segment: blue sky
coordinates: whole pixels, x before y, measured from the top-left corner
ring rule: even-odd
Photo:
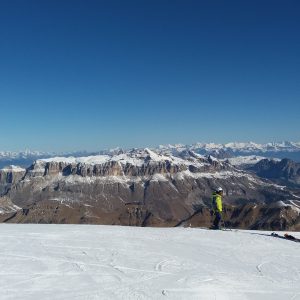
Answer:
[[[265,142],[283,140],[300,141],[300,37],[300,2],[271,0],[249,1],[179,1],[175,0],[113,1],[62,1],[1,0],[0,5],[0,79],[1,129],[0,150],[33,149],[55,151],[80,150],[95,150],[117,146],[126,147],[154,146],[160,144],[175,143],[247,141]]]

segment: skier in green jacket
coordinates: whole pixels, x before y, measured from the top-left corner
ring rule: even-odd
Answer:
[[[220,223],[222,218],[222,202],[223,190],[220,186],[212,195],[212,208],[215,218],[213,224],[213,229],[221,229]]]

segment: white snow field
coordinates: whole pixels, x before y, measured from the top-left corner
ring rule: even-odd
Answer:
[[[232,300],[251,299],[293,300],[300,299],[300,243],[268,236],[268,232],[248,231],[214,231],[202,229],[180,228],[141,228],[133,227],[78,225],[48,225],[0,224],[0,299],[28,299],[32,300],[57,299],[190,299],[228,299]],[[300,233],[292,233],[299,238]]]

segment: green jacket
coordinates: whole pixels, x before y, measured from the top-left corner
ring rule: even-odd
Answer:
[[[222,212],[222,196],[218,194],[215,191],[212,195],[212,208],[214,212]]]

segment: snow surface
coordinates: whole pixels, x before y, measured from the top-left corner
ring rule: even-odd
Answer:
[[[27,170],[18,166],[12,165],[10,165],[5,167],[1,169],[0,170],[0,171],[7,172],[24,172]]]
[[[239,156],[226,159],[223,159],[223,161],[227,161],[228,160],[230,164],[235,166],[248,165],[253,165],[266,158],[267,157],[252,155],[248,156]]]
[[[14,212],[15,212],[22,209],[23,208],[21,208],[16,205],[12,204],[13,205],[7,205],[0,207],[0,215],[9,213]]]
[[[1,299],[28,299],[33,300],[72,299],[197,299],[240,300],[244,299],[265,300],[300,299],[300,262],[299,257],[300,243],[285,240],[269,236],[267,232],[251,231],[212,231],[203,229],[179,228],[145,228],[110,226],[74,225],[0,224],[0,257],[1,275],[0,279]],[[300,237],[300,233],[292,234]]]
[[[191,157],[187,160],[171,155],[167,156],[161,153],[157,153],[147,148],[143,149],[139,149],[135,150],[129,152],[111,156],[107,155],[101,155],[81,157],[55,157],[44,159],[40,159],[36,162],[38,166],[43,165],[48,162],[54,162],[58,163],[62,162],[68,164],[77,164],[79,163],[91,165],[100,164],[104,164],[110,162],[117,162],[123,165],[129,164],[140,167],[148,163],[148,162],[155,163],[163,162],[168,161],[174,164],[179,165],[184,165],[188,166],[192,164],[197,167],[201,167],[206,164],[201,162],[198,159],[203,157],[194,153],[195,157]],[[39,169],[36,170],[39,172]],[[35,170],[32,171],[35,172]]]
[[[182,151],[186,149],[195,150],[215,151],[226,150],[231,150],[234,152],[239,152],[239,151],[251,153],[252,152],[262,152],[273,151],[278,152],[282,151],[293,152],[298,152],[300,149],[300,142],[290,142],[286,141],[282,142],[277,142],[262,144],[255,143],[250,141],[251,142],[233,142],[224,144],[214,143],[197,143],[190,145],[184,145],[178,144],[180,145],[160,145],[158,149],[164,150],[169,149],[174,150],[178,149],[178,150]]]
[[[110,156],[106,155],[96,155],[96,156],[76,157],[54,157],[45,159],[41,159],[37,160],[37,163],[44,162],[57,162],[57,163],[61,162],[69,164],[76,164],[80,163],[93,164],[102,164],[107,162],[110,160]]]
[[[253,155],[248,155],[250,156],[238,156],[226,159],[220,160],[222,161],[226,161],[228,160],[231,165],[235,166],[250,165],[248,166],[253,165],[264,159],[266,159],[266,157]],[[280,161],[280,159],[276,158],[272,158],[272,160],[276,161]],[[270,158],[269,160],[271,160]]]
[[[64,182],[71,185],[76,185],[81,183],[88,184],[94,184],[97,182],[101,184],[105,183],[109,183],[114,184],[114,183],[125,184],[130,184],[133,182],[153,181],[160,182],[165,182],[169,181],[173,179],[180,180],[185,180],[185,178],[190,178],[197,179],[201,178],[216,179],[220,179],[241,178],[245,178],[254,183],[267,186],[273,186],[282,189],[286,188],[284,186],[280,186],[276,184],[262,181],[258,178],[254,177],[250,174],[240,170],[230,171],[224,170],[213,172],[201,172],[193,173],[187,170],[171,174],[161,174],[157,173],[153,175],[139,176],[115,176],[111,175],[107,176],[82,176],[77,174],[73,175],[64,176],[60,173],[52,177],[46,181],[42,181],[36,186],[37,190],[41,190],[52,183],[56,185],[57,182]],[[29,181],[26,178],[22,181]]]
[[[221,150],[231,150],[234,152],[239,152],[241,151],[246,153],[257,152],[266,152],[270,151],[281,152],[281,151],[288,152],[300,152],[300,142],[282,141],[284,142],[275,142],[263,144],[260,144],[252,142],[233,142],[225,144],[211,143],[197,143],[190,145],[179,144],[171,145],[161,145],[153,150],[147,149],[155,153],[157,151],[162,152],[170,150],[171,153],[175,154],[175,153],[187,150],[194,150],[197,152],[204,150],[209,152],[213,151],[217,152]],[[0,151],[0,162],[7,161],[20,160],[36,160],[42,158],[63,156],[64,157],[70,157],[72,156],[77,157],[82,156],[95,155],[95,152],[80,151],[66,152],[46,152],[26,150],[24,151]],[[117,147],[118,148],[107,150],[97,151],[98,154],[109,155],[116,154],[123,151],[121,148]]]

